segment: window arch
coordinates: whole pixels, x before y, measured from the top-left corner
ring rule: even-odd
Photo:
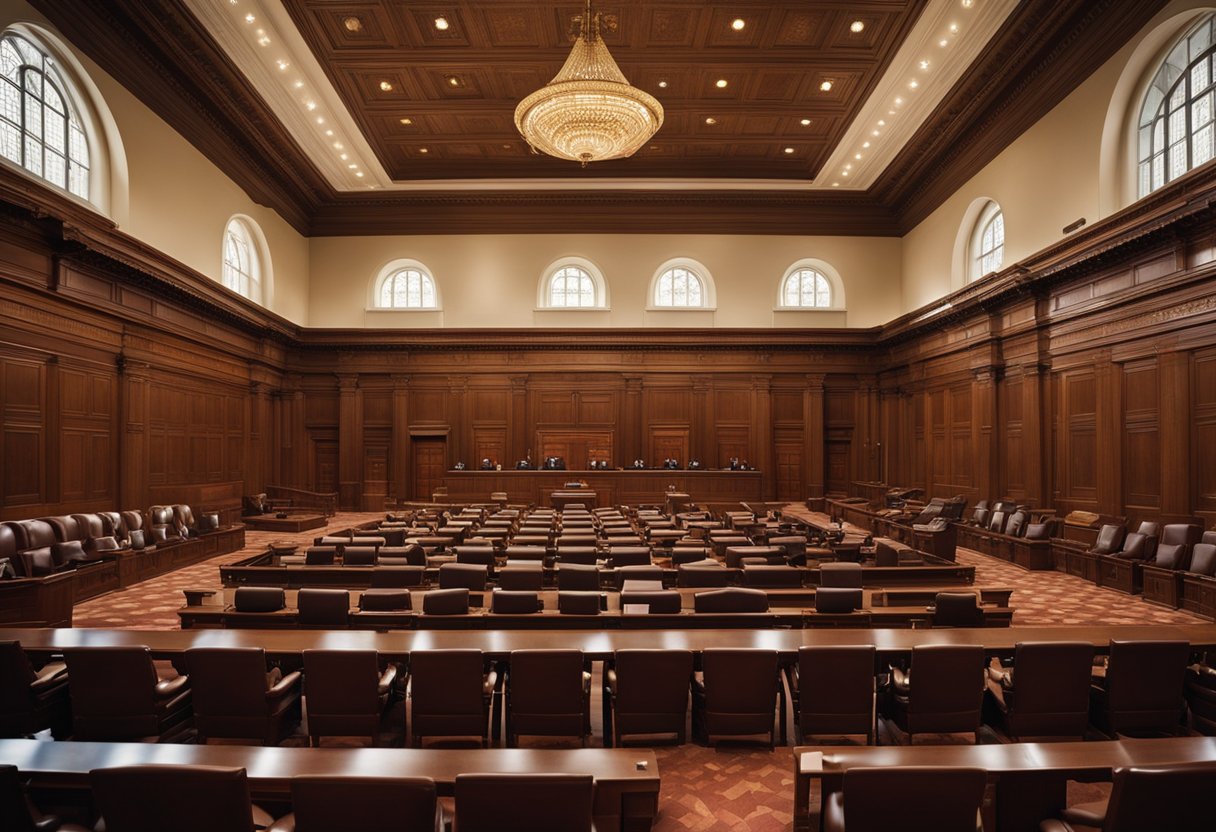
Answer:
[[[714,283],[709,271],[699,262],[685,258],[676,258],[663,263],[656,272],[650,288],[649,301],[651,309],[676,310],[689,309],[698,310],[713,309],[717,306]]]
[[[265,240],[260,228],[251,218],[237,215],[231,218],[227,224],[223,235],[221,281],[227,288],[257,303],[265,305],[269,302],[271,274],[270,260]]]
[[[391,272],[380,282],[376,298],[376,307],[387,309],[438,309],[438,304],[434,280],[426,271],[418,267],[404,267]]]
[[[990,200],[980,213],[974,227],[971,238],[969,275],[971,280],[976,280],[989,274],[1000,270],[1004,264],[1005,227],[1003,213],[998,203]]]
[[[90,145],[85,128],[73,103],[73,92],[53,60],[44,50],[22,35],[10,30],[0,36],[0,155],[40,178],[85,200],[91,199],[91,174]]]
[[[547,266],[542,272],[537,291],[537,309],[588,309],[603,310],[608,308],[608,288],[602,272],[594,262],[582,257],[569,256],[560,258]]]
[[[1213,38],[1216,15],[1206,14],[1177,40],[1153,75],[1144,93],[1137,124],[1137,194],[1143,197],[1216,156],[1216,124],[1213,58],[1216,48]]]
[[[832,308],[832,296],[831,285],[825,275],[812,268],[801,268],[790,272],[784,279],[781,292],[781,306],[788,308]]]

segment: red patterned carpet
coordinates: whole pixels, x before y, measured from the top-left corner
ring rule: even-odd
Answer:
[[[690,744],[656,749],[662,780],[659,816],[654,827],[656,832],[782,832],[792,828],[793,761],[791,748],[710,748]],[[1200,623],[1204,620],[1187,613],[1160,608],[1133,597],[1097,587],[1078,578],[1053,572],[1032,573],[975,552],[959,549],[959,561],[976,567],[978,585],[1017,587],[1011,603],[1015,608],[1014,623],[1023,626],[1065,624],[1128,623]],[[272,540],[306,543],[325,530],[312,530],[297,535],[248,531],[245,549],[82,604],[74,609],[77,627],[175,628],[184,588],[219,588],[218,566],[264,550]],[[397,708],[387,717],[382,741],[402,741],[403,714]],[[340,529],[377,517],[373,514],[346,513],[332,518],[327,529]],[[598,678],[593,688],[593,744],[599,744],[601,733]],[[1085,787],[1082,799],[1094,799],[1094,787]],[[790,506],[791,513],[808,514],[801,506]],[[288,739],[287,744],[306,744],[303,737]]]

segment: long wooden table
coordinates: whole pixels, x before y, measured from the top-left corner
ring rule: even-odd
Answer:
[[[1011,654],[1017,643],[1027,641],[1089,641],[1099,654],[1107,652],[1110,640],[1162,639],[1188,641],[1196,651],[1216,648],[1216,624],[1191,625],[1126,625],[931,629],[820,629],[792,630],[707,629],[653,630],[426,630],[383,632],[352,630],[138,630],[69,628],[51,629],[0,629],[0,640],[18,640],[28,652],[44,655],[75,647],[114,645],[147,645],[156,657],[174,659],[192,647],[262,647],[274,658],[298,658],[305,648],[370,649],[396,660],[406,659],[411,651],[464,648],[479,648],[491,658],[506,659],[513,650],[543,648],[580,649],[592,662],[610,659],[617,650],[635,648],[673,648],[699,652],[711,647],[775,649],[787,663],[796,659],[798,648],[804,645],[875,645],[878,655],[895,656],[907,654],[916,646],[934,644],[980,644],[990,656]]]
[[[594,813],[598,830],[648,831],[657,812],[660,780],[655,752],[642,749],[500,749],[296,748],[88,742],[50,742],[10,739],[0,741],[0,763],[16,765],[36,789],[78,790],[89,788],[88,771],[97,768],[148,764],[205,765],[246,768],[254,801],[286,802],[290,795],[290,777],[303,775],[431,777],[440,795],[452,795],[455,776],[464,773],[532,772],[593,774],[596,781]]]
[[[995,827],[1002,832],[1037,832],[1040,820],[1055,816],[1065,805],[1066,780],[1111,780],[1113,768],[1129,766],[1166,766],[1216,761],[1216,737],[1181,737],[1173,738],[1091,742],[1021,743],[963,746],[795,747],[795,830],[810,829],[809,800],[811,781],[820,780],[823,795],[840,789],[844,772],[851,767],[947,766],[984,768],[996,786]],[[823,755],[821,765],[817,766],[816,753]]]

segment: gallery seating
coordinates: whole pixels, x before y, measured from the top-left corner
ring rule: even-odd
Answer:
[[[348,626],[350,611],[350,595],[345,589],[306,588],[299,589],[297,596],[297,612],[298,626],[314,628],[342,628]]]
[[[674,735],[676,743],[683,744],[686,738],[686,722],[693,669],[693,654],[684,650],[638,649],[617,651],[611,664],[604,671],[604,720],[606,744],[620,746],[624,737],[638,735]]]
[[[1111,736],[1156,736],[1177,734],[1181,729],[1181,721],[1184,708],[1184,686],[1190,650],[1186,641],[1112,641],[1107,663],[1095,677],[1092,684],[1090,716],[1093,723]]]
[[[778,656],[776,651],[753,649],[709,648],[702,652],[701,671],[693,681],[693,734],[711,745],[719,737],[764,736],[770,748],[775,744],[777,734],[774,725],[774,715],[781,686],[778,671]]]
[[[875,648],[871,645],[857,646],[804,646],[799,649],[798,662],[790,668],[790,689],[793,697],[797,742],[802,744],[809,735],[865,735],[867,745],[875,741]]]
[[[976,645],[926,645],[913,648],[910,668],[906,671],[898,667],[891,667],[891,715],[896,725],[908,735],[911,743],[917,734],[970,733],[974,741],[981,722],[981,709],[985,685],[984,650]]]
[[[987,689],[992,702],[1003,716],[1006,733],[1016,740],[1047,738],[1058,739],[1083,739],[1088,727],[1090,674],[1094,652],[1092,645],[1082,642],[1024,642],[1016,644],[1012,668],[988,668]]]
[[[299,719],[302,675],[298,670],[282,675],[278,668],[268,669],[263,648],[219,648],[197,647],[186,650],[185,659],[191,678],[195,719],[199,744],[211,738],[255,739],[264,745],[277,745]]]
[[[970,592],[938,592],[932,607],[932,627],[984,627],[984,611],[980,604],[977,594]]]
[[[171,666],[155,664],[148,647],[95,646],[64,650],[72,703],[72,734],[74,739],[94,741],[138,741],[146,739],[165,740],[184,732],[191,714],[191,696],[190,677],[178,674]]]
[[[304,694],[307,707],[307,722],[310,745],[318,745],[323,736],[347,736],[370,737],[374,744],[383,710],[387,706],[398,672],[397,665],[390,663],[381,671],[377,652],[365,650],[304,650],[303,654],[304,674]]]
[[[512,651],[510,658],[506,684],[506,733],[508,746],[516,746],[521,735],[577,736],[584,742],[590,731],[590,692],[591,674],[585,671],[582,652],[578,650],[550,649]]]
[[[484,745],[487,738],[492,698],[498,682],[497,670],[486,668],[481,650],[468,649],[419,650],[410,655],[411,736],[413,746],[420,746],[425,738],[475,737]]]

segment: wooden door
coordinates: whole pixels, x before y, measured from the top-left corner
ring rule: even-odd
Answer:
[[[316,491],[322,493],[334,493],[338,491],[338,447],[336,441],[315,441],[315,472],[316,478],[314,486]]]
[[[784,500],[800,502],[808,496],[804,494],[801,443],[778,443],[775,448],[776,466],[776,496],[778,500]]]
[[[851,442],[843,441],[829,441],[826,448],[827,476],[826,489],[830,492],[838,492],[842,494],[847,494],[851,480],[850,469]]]
[[[431,500],[433,493],[443,485],[446,468],[446,439],[442,437],[416,437],[412,439],[411,456],[413,463],[413,499],[427,501]]]

